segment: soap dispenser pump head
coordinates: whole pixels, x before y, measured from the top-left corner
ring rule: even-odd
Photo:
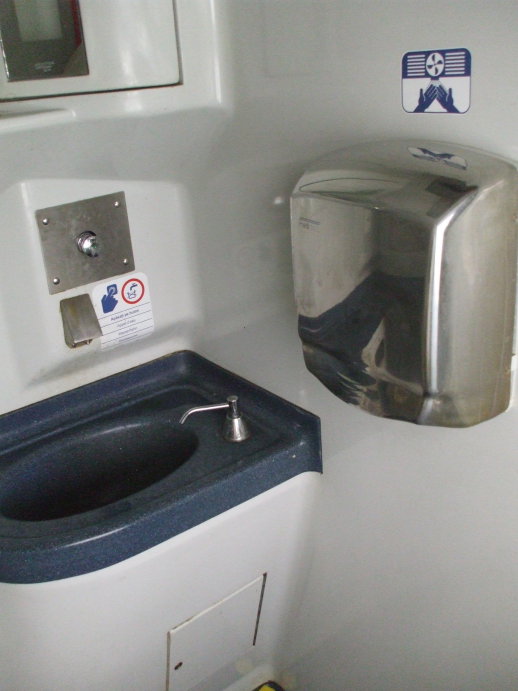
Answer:
[[[241,415],[238,404],[238,397],[234,395],[227,397],[228,410],[224,424],[223,433],[225,440],[233,442],[240,442],[246,440],[250,435],[247,425]]]

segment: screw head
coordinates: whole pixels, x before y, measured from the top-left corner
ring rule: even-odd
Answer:
[[[124,258],[122,263],[125,265],[128,265],[129,264],[129,260],[126,258]]]
[[[114,203],[114,207],[120,207],[120,201],[115,201]]]
[[[44,225],[48,225],[49,221],[50,220],[46,217],[42,219],[42,224]]]
[[[54,277],[52,281],[53,284],[55,285],[59,285],[60,283],[60,278],[58,277]]]

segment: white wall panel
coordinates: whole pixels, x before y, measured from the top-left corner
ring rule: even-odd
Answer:
[[[0,204],[6,237],[16,227],[17,239],[7,239],[10,255],[36,266],[38,260],[24,208],[23,185],[39,179],[93,181],[104,190],[105,181],[125,180],[137,201],[139,234],[151,205],[160,222],[147,230],[153,247],[169,227],[187,246],[194,328],[182,329],[185,316],[174,299],[163,296],[160,309],[164,338],[120,351],[114,360],[103,359],[65,373],[54,368],[62,337],[53,330],[29,334],[6,296],[0,302],[6,337],[0,344],[3,369],[0,391],[2,410],[142,362],[188,341],[208,356],[322,416],[324,469],[322,500],[310,521],[317,535],[309,576],[294,581],[290,615],[271,626],[286,636],[275,656],[294,690],[345,691],[515,689],[517,685],[518,595],[516,409],[470,430],[431,429],[371,417],[333,398],[303,367],[292,295],[288,202],[290,191],[310,159],[361,140],[413,136],[455,141],[518,160],[516,80],[518,4],[510,0],[483,1],[365,0],[179,0],[176,6],[185,84],[167,89],[42,100],[32,109],[51,113],[29,116],[31,105],[5,107],[1,120]],[[401,103],[401,58],[406,51],[464,47],[472,51],[473,67],[470,111],[462,115],[405,113]],[[49,372],[46,385],[28,387],[24,355],[26,338],[40,339],[38,370]],[[172,241],[168,238],[166,257],[153,257],[149,280],[165,289],[175,277]],[[47,309],[21,287],[21,297],[34,324]],[[4,267],[0,287],[4,297],[11,289],[10,269]],[[156,195],[143,182],[162,185]],[[214,601],[205,582],[199,590],[207,589],[207,605]]]

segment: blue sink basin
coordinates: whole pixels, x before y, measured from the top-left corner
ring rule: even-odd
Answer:
[[[52,441],[42,440],[28,445],[23,451],[13,452],[13,461],[3,474],[0,489],[0,514],[6,518],[21,521],[44,521],[58,519],[94,510],[133,495],[162,480],[177,470],[192,456],[198,445],[197,437],[192,431],[152,417],[141,418],[134,415],[118,421],[104,421],[80,431],[70,430],[54,435]]]
[[[320,439],[318,418],[189,351],[182,351],[0,417],[0,581],[19,583],[41,582],[83,574],[118,562],[162,542],[304,471],[321,471]],[[225,401],[229,394],[237,394],[251,434],[248,440],[234,444],[223,439],[222,430],[225,411],[213,411],[191,416],[183,426],[178,421],[187,408]]]

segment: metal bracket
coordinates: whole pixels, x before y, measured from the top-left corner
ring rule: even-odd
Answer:
[[[63,322],[64,335],[66,344],[71,348],[90,343],[95,338],[102,336],[102,331],[89,295],[87,294],[81,294],[74,297],[62,300],[60,303],[60,310]]]

